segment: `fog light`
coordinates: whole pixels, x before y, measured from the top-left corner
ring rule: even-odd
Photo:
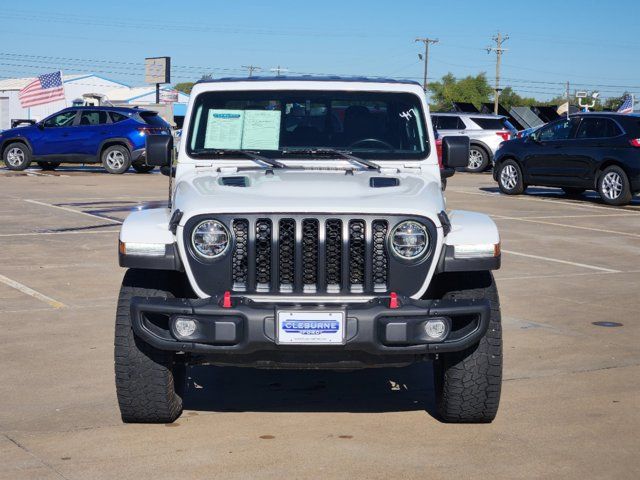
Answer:
[[[426,322],[424,326],[427,336],[431,339],[436,340],[440,340],[446,337],[448,330],[448,326],[444,319],[431,319]]]
[[[194,320],[186,318],[177,318],[174,322],[174,328],[177,335],[181,337],[188,337],[194,334],[196,330],[197,326],[196,322]]]

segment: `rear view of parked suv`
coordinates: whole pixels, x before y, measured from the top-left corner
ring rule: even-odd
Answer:
[[[439,113],[431,115],[434,127],[442,137],[453,136],[467,136],[470,140],[469,164],[467,168],[468,172],[481,172],[487,169],[493,161],[494,155],[501,142],[511,139],[515,131],[514,127],[507,121],[506,117],[496,115],[465,113]]]
[[[495,156],[494,177],[503,193],[514,195],[523,193],[529,185],[551,186],[560,187],[569,195],[578,195],[587,190],[597,190],[605,203],[612,205],[625,205],[631,201],[633,194],[640,192],[640,116],[601,112],[597,113],[584,113],[561,119],[544,126],[526,138],[511,140],[502,144]]]
[[[144,163],[145,147],[145,139],[148,134],[171,134],[170,126],[156,112],[132,108],[108,107],[75,107],[62,110],[33,125],[14,128],[0,132],[0,151],[6,167],[11,170],[25,170],[35,161],[41,168],[51,170],[63,163],[101,163],[108,172],[118,174],[123,173],[132,167],[138,172],[143,173],[153,169]]]

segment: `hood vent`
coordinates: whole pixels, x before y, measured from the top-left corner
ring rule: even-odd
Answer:
[[[235,187],[247,187],[249,183],[247,176],[224,176],[226,177],[221,177],[220,182],[221,185]]]
[[[369,182],[371,188],[375,188],[394,187],[399,186],[400,182],[398,178],[392,177],[372,177]]]

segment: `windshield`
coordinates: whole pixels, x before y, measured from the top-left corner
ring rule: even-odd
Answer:
[[[308,156],[311,149],[348,151],[361,158],[382,159],[424,159],[429,151],[423,113],[419,97],[409,93],[322,91],[288,91],[243,91],[207,92],[199,95],[195,100],[186,151],[201,158],[209,151],[222,149],[237,150],[249,150],[271,158],[304,150]]]

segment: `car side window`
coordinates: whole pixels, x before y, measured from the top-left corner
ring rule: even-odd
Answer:
[[[129,118],[125,115],[115,112],[110,112],[110,115],[113,123],[117,123],[125,120]]]
[[[83,126],[92,126],[103,125],[109,123],[109,119],[106,111],[95,111],[87,110],[81,112],[80,125]]]
[[[614,121],[604,118],[584,118],[580,124],[576,136],[577,139],[611,138],[620,135],[622,132],[620,128]]]
[[[65,127],[72,126],[76,115],[76,111],[74,110],[72,111],[66,111],[56,115],[44,121],[43,125],[48,128],[55,127]]]
[[[536,137],[540,141],[550,141],[565,140],[571,138],[572,132],[577,124],[578,119],[574,118],[567,119],[553,123],[541,129]]]
[[[450,130],[463,129],[465,128],[464,124],[460,118],[456,116],[441,116],[438,120],[438,124],[437,128],[440,130]]]

